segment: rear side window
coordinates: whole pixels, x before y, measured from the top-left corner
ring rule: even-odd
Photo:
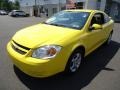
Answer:
[[[104,19],[105,23],[109,22],[110,20],[110,19],[108,15],[104,15]]]

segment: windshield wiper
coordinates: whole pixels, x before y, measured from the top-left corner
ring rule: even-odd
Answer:
[[[52,23],[48,24],[50,23],[44,23],[49,25],[60,26],[65,27],[67,26],[60,24]]]
[[[44,24],[53,25],[58,26],[58,24],[51,23],[41,22]]]
[[[51,23],[49,23],[43,22],[43,24],[46,24],[51,25],[64,27],[69,27],[61,24]]]
[[[63,27],[68,27],[66,25],[58,24],[49,24],[52,25]]]
[[[59,26],[59,24],[51,23],[49,25]]]

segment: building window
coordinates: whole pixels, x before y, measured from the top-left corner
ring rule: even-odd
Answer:
[[[65,5],[64,7],[61,7],[61,10],[65,10],[66,9]]]
[[[101,2],[101,0],[97,0],[97,2]]]
[[[57,8],[53,8],[53,14],[57,13]]]
[[[77,2],[76,5],[76,9],[83,9],[84,5],[84,3],[82,2]]]
[[[97,0],[97,10],[100,10],[101,2],[101,0]]]
[[[98,0],[98,2],[101,2],[101,0]]]
[[[76,8],[75,5],[75,0],[66,0],[66,9],[75,9]]]

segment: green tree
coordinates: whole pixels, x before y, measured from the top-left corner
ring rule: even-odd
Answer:
[[[20,7],[19,1],[17,0],[16,0],[14,4],[14,9],[19,9]]]
[[[0,0],[0,9],[2,9],[3,5],[3,0]]]
[[[19,9],[20,7],[19,1],[17,0],[14,2],[13,2],[9,0],[0,0],[0,9],[2,9],[10,11],[14,9]]]
[[[0,4],[0,8],[6,10],[7,10],[9,2],[8,0],[0,0],[1,1]]]
[[[13,9],[13,2],[9,1],[9,3],[7,7],[9,12],[10,11]]]

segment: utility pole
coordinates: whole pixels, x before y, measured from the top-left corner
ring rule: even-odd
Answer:
[[[36,6],[36,0],[35,1],[35,8]]]
[[[38,0],[38,15],[40,18],[40,0]]]
[[[86,2],[85,9],[88,9],[88,0],[86,0],[85,4]]]
[[[35,0],[35,4],[34,11],[34,16],[37,16],[37,11],[36,13],[37,7],[37,5],[36,0]]]
[[[58,2],[59,4],[58,6],[59,10],[58,8],[59,12],[61,10],[60,6],[61,8],[61,4],[60,0]]]

